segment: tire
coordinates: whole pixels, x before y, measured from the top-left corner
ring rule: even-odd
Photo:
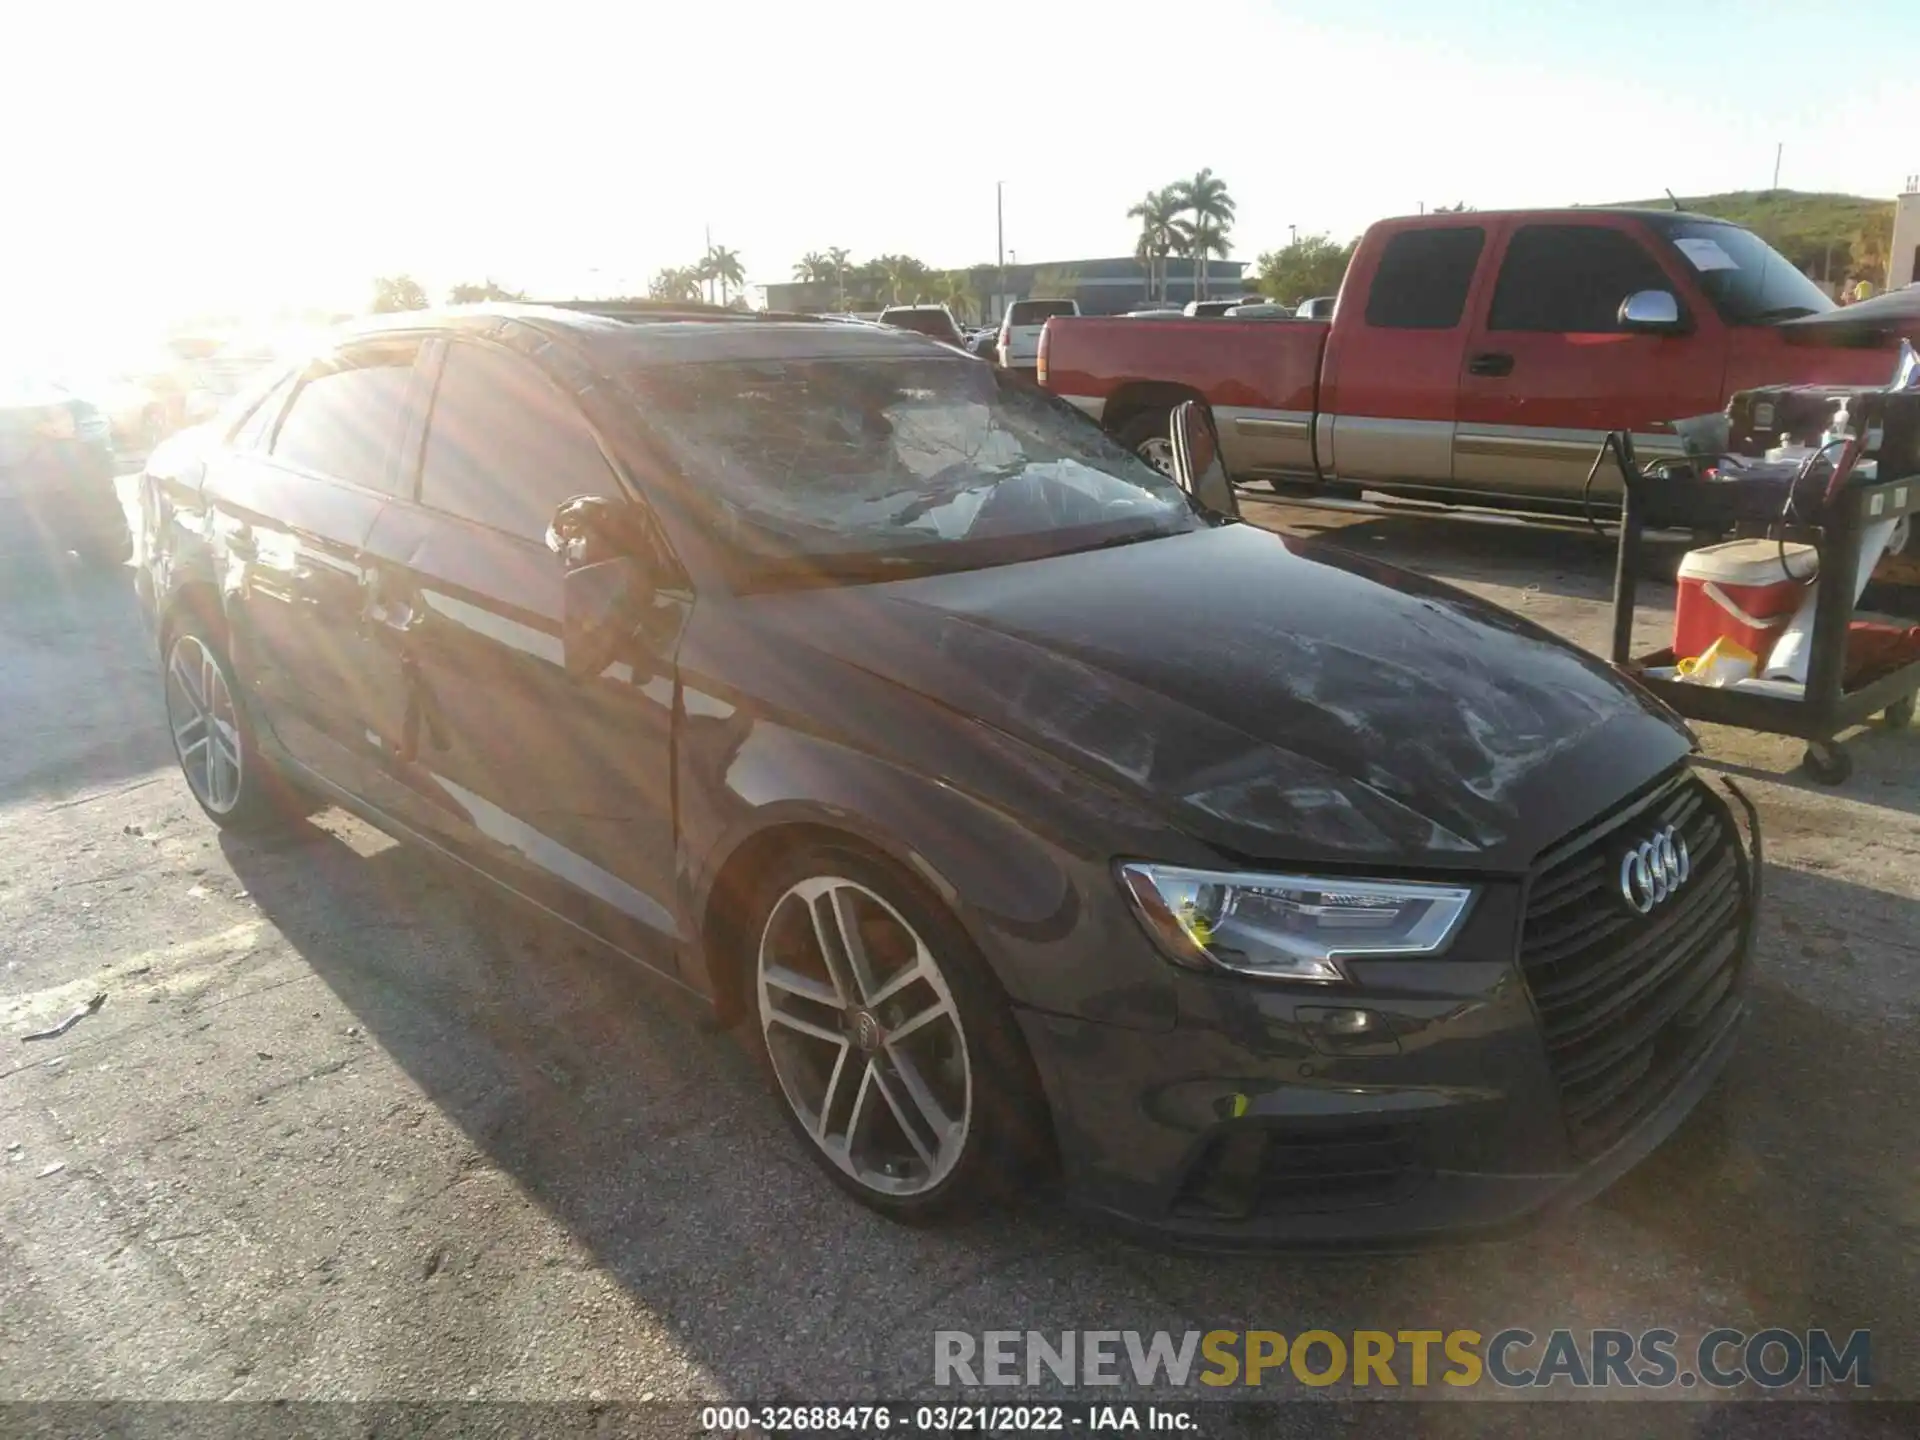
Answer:
[[[162,679],[168,723],[175,753],[194,799],[216,825],[239,832],[276,827],[312,808],[301,803],[298,792],[276,773],[259,751],[251,718],[240,698],[243,694],[221,641],[190,622],[169,631],[162,659]]]
[[[1168,478],[1172,478],[1171,408],[1161,407],[1142,412],[1131,419],[1117,431],[1117,438],[1122,445]]]
[[[903,1224],[933,1224],[960,1221],[1018,1193],[1052,1158],[1051,1132],[1033,1064],[1002,991],[960,925],[918,882],[889,864],[838,843],[804,845],[767,869],[754,887],[740,949],[751,1049],[764,1067],[798,1142],[834,1183],[864,1205]],[[850,956],[844,936],[858,936],[860,957]]]

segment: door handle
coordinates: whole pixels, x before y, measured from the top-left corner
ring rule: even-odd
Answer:
[[[1472,375],[1497,377],[1510,375],[1514,367],[1514,358],[1512,354],[1503,352],[1485,352],[1475,355],[1469,360],[1468,371]]]
[[[370,569],[363,580],[365,599],[362,614],[363,624],[405,633],[417,629],[422,617],[417,593],[407,586],[397,587],[380,569]]]

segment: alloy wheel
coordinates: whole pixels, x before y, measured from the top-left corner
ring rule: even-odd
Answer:
[[[1170,438],[1166,436],[1154,436],[1144,441],[1139,445],[1137,453],[1149,465],[1164,476],[1174,478],[1173,448]]]
[[[233,699],[215,652],[196,635],[180,635],[169,652],[166,677],[166,708],[176,750],[186,778],[197,799],[212,813],[227,816],[239,804],[244,776],[240,733]]]
[[[907,1197],[934,1190],[951,1174],[966,1147],[972,1120],[973,1088],[967,1042],[958,1008],[936,958],[911,924],[874,891],[848,878],[827,876],[808,878],[788,888],[769,911],[757,956],[759,1016],[774,1074],[797,1119],[826,1158],[861,1186],[883,1196]]]

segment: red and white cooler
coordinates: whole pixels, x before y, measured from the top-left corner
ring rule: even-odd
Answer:
[[[1679,569],[1672,651],[1677,660],[1700,656],[1718,639],[1727,638],[1754,654],[1762,664],[1810,592],[1806,583],[1817,572],[1818,556],[1814,546],[1780,541],[1755,537],[1689,551]]]

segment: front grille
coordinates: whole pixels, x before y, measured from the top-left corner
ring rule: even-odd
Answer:
[[[1734,988],[1750,917],[1746,868],[1728,812],[1696,778],[1686,772],[1547,853],[1529,885],[1520,957],[1561,1094],[1571,1147],[1579,1159],[1600,1153],[1654,1109],[1728,1021],[1739,1003]],[[1692,864],[1688,881],[1646,916],[1632,912],[1618,894],[1620,853],[1672,824],[1685,836]]]
[[[1175,1213],[1199,1218],[1244,1219],[1258,1214],[1322,1212],[1393,1203],[1410,1195],[1428,1175],[1419,1158],[1414,1126],[1401,1123],[1378,1123],[1337,1127],[1263,1124],[1227,1127],[1215,1135],[1187,1175],[1174,1204]]]

